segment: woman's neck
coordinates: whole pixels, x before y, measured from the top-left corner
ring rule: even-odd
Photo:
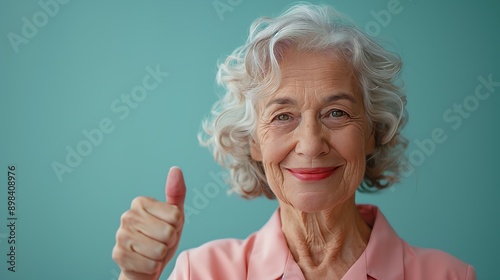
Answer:
[[[340,279],[362,254],[368,242],[371,231],[370,227],[366,224],[360,215],[353,199],[338,207],[317,213],[306,213],[296,210],[292,206],[285,204],[280,201],[280,213],[282,224],[282,230],[285,236],[290,250],[295,260],[303,272],[307,279],[320,279],[316,276],[326,279]]]

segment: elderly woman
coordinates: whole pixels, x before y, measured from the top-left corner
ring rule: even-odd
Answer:
[[[246,199],[264,196],[277,199],[279,207],[265,226],[244,240],[228,239],[214,241],[179,254],[171,279],[465,279],[475,279],[474,268],[441,251],[412,247],[398,236],[376,206],[354,204],[356,190],[376,190],[388,187],[399,179],[406,140],[399,134],[407,119],[406,100],[401,88],[396,83],[402,65],[398,56],[382,48],[342,16],[329,7],[301,4],[293,7],[277,18],[263,18],[253,22],[247,43],[234,51],[220,66],[217,79],[228,91],[215,105],[212,118],[204,122],[205,135],[200,142],[212,149],[216,160],[231,171],[230,186]],[[166,186],[166,203],[143,197],[134,199],[131,209],[123,215],[112,257],[122,269],[120,279],[141,280],[157,279],[177,249],[184,221],[183,204],[186,191],[181,171],[174,167],[169,173]]]

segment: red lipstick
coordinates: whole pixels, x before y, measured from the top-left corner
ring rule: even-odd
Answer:
[[[334,173],[337,168],[338,167],[324,167],[320,168],[292,168],[286,169],[291,172],[292,175],[301,180],[306,181],[315,181],[322,180],[330,176]]]

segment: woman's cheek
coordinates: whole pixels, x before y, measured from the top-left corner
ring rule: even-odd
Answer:
[[[286,133],[283,133],[282,127],[276,127],[268,126],[261,129],[260,145],[262,153],[262,162],[268,182],[272,190],[278,197],[283,198],[284,192],[283,193],[284,183],[284,175],[281,167],[281,163],[288,155],[292,149],[290,141],[291,137],[288,137]]]
[[[284,180],[281,168],[281,162],[285,159],[288,153],[284,147],[282,140],[276,139],[274,141],[270,141],[264,144],[263,150],[263,164],[268,180],[272,180],[278,184],[281,184]]]
[[[291,141],[290,132],[294,130],[287,125],[265,125],[261,130],[260,144],[263,156],[263,159],[274,163],[278,165],[289,153],[292,149],[292,145]]]
[[[357,126],[352,126],[335,135],[336,140],[332,139],[332,143],[335,143],[335,148],[340,155],[344,160],[346,164],[343,177],[345,184],[349,186],[349,188],[357,188],[364,176],[365,168],[365,161],[366,157],[365,152],[365,136],[362,127],[355,125]],[[349,139],[349,141],[341,141],[338,139]]]

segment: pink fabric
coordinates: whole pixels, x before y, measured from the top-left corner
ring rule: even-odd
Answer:
[[[177,259],[176,265],[169,279],[215,279],[219,280],[230,279],[248,279],[253,280],[282,279],[305,279],[300,268],[294,260],[287,246],[284,235],[281,230],[281,222],[278,209],[261,229],[244,240],[232,239],[224,239],[209,242],[197,248],[182,252]],[[469,280],[476,279],[473,267],[444,252],[438,250],[413,247],[400,238],[377,207],[370,205],[359,205],[358,209],[366,222],[372,227],[370,239],[365,251],[349,270],[342,279],[375,279],[379,280],[404,279],[464,279]]]

